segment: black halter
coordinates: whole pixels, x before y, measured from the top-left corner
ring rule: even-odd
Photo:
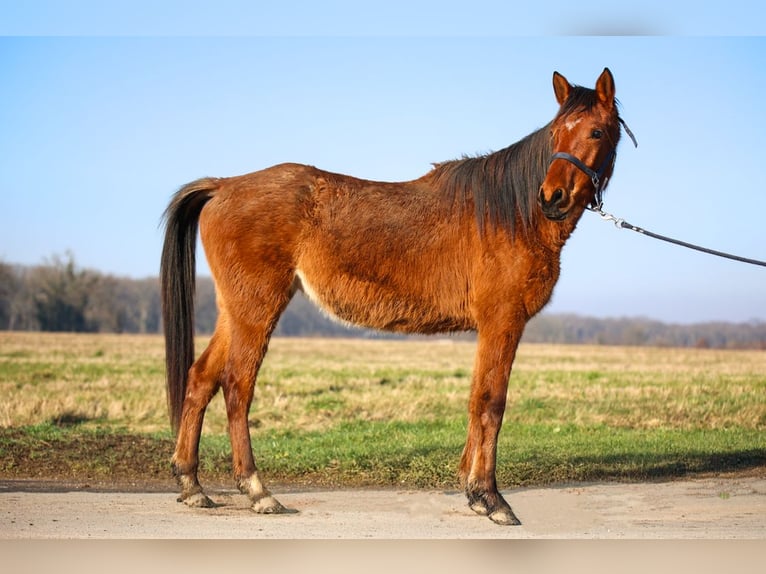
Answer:
[[[548,165],[557,159],[563,159],[570,162],[590,177],[595,189],[594,198],[589,207],[589,209],[596,211],[600,210],[603,205],[603,193],[608,183],[608,178],[601,179],[608,168],[613,167],[616,157],[616,148],[613,148],[598,168],[595,170],[587,166],[578,158],[566,152],[557,152],[553,154]],[[636,147],[637,147],[637,142],[634,135],[622,119],[618,118],[620,123]]]
[[[614,164],[616,157],[615,149],[612,149],[598,169],[594,170],[585,165],[580,159],[566,152],[558,152],[553,154],[550,161],[551,163],[556,159],[563,159],[572,163],[591,178],[595,191],[594,199],[590,205],[595,209],[600,209],[603,204],[603,192],[608,182],[608,178],[601,179],[609,166]]]

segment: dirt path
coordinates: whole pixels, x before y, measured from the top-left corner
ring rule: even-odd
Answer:
[[[176,502],[174,494],[167,492],[94,492],[90,490],[55,492],[29,488],[29,483],[0,482],[0,539],[178,538],[351,539],[470,538],[647,539],[766,539],[766,478],[742,477],[734,478],[713,478],[649,484],[595,484],[513,490],[504,493],[524,525],[517,527],[500,527],[468,510],[462,493],[429,491],[355,490],[277,492],[279,500],[299,513],[279,516],[264,516],[251,513],[244,496],[229,490],[211,491],[211,496],[220,506],[211,510],[190,509]]]

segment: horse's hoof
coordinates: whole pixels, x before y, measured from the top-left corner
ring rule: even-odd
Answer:
[[[469,502],[469,507],[476,513],[482,516],[488,515],[488,509],[485,503],[480,499],[474,500],[476,501]]]
[[[501,525],[516,526],[522,524],[509,508],[502,508],[495,511],[489,515],[489,519],[495,523]]]
[[[253,503],[252,508],[253,511],[260,514],[288,514],[297,513],[297,510],[284,507],[281,503],[271,496],[266,496]]]
[[[467,495],[469,507],[476,513],[483,516],[487,516],[495,523],[501,525],[520,525],[521,523],[515,515],[506,501],[499,492],[490,493],[479,491],[473,491],[467,490],[466,495]]]
[[[202,492],[198,492],[185,497],[179,497],[177,502],[182,502],[188,506],[194,508],[212,508],[216,506],[214,502]]]

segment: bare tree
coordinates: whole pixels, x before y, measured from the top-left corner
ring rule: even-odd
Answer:
[[[72,253],[66,253],[66,259],[54,255],[48,265],[35,268],[30,278],[34,297],[34,304],[41,331],[62,331],[81,332],[94,330],[87,320],[86,311],[92,292],[99,279],[98,275],[85,270],[77,269]]]

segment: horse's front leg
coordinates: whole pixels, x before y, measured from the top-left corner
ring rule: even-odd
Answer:
[[[488,516],[493,522],[504,525],[516,525],[521,524],[498,490],[495,477],[497,440],[505,410],[507,390],[511,367],[521,333],[495,332],[488,329],[483,332],[480,328],[469,406],[468,434],[460,465],[460,474],[471,509],[479,514]]]

